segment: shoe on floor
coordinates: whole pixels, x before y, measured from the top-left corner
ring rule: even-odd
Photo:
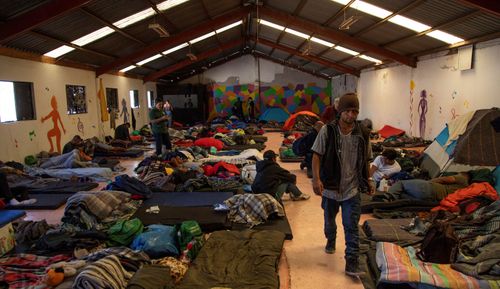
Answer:
[[[352,277],[360,277],[366,274],[365,273],[365,272],[359,269],[359,262],[346,260],[345,274]]]
[[[311,197],[309,195],[305,194],[302,193],[302,194],[296,197],[292,196],[291,195],[291,199],[294,201],[307,200]]]
[[[324,251],[325,249],[325,253],[329,254],[333,254],[335,251],[336,250],[335,245],[335,241],[333,240],[327,240],[327,241]]]
[[[308,178],[312,178],[313,176],[312,168],[307,167],[307,169],[306,173]]]

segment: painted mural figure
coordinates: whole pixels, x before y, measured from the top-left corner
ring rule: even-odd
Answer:
[[[123,98],[122,97],[121,106],[122,104],[122,109],[120,115],[121,117],[123,114],[123,123],[128,123],[129,121],[129,112],[128,112],[126,100]]]
[[[428,110],[428,105],[426,97],[426,90],[422,90],[419,103],[418,110],[420,117],[419,127],[420,129],[420,138],[424,138],[426,126],[426,114]]]
[[[51,99],[51,104],[52,110],[47,116],[43,117],[42,117],[41,121],[42,123],[46,120],[50,118],[52,118],[53,124],[54,125],[52,129],[47,132],[47,137],[49,141],[50,145],[50,149],[49,152],[53,152],[54,151],[54,147],[52,139],[52,136],[56,138],[57,151],[61,154],[61,132],[58,125],[58,120],[61,125],[64,135],[66,132],[58,111],[57,110],[57,101],[54,95]]]

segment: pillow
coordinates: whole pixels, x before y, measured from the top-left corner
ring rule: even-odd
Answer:
[[[221,150],[224,146],[223,142],[214,138],[210,138],[206,137],[208,138],[203,138],[197,139],[194,143],[195,146],[205,147],[209,147],[208,148],[212,146],[216,148],[217,150]]]

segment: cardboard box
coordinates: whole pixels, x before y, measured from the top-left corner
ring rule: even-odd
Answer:
[[[0,256],[2,256],[11,250],[15,247],[15,235],[12,223],[8,223],[8,224],[0,228]]]

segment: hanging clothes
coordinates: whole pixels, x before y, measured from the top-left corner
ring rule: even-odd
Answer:
[[[133,130],[136,130],[136,119],[135,117],[133,108],[131,108],[131,123]]]

